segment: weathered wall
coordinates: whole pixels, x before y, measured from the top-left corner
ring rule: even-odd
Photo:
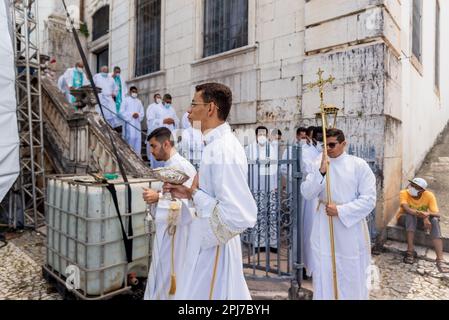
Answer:
[[[72,33],[67,30],[66,25],[66,20],[64,16],[59,14],[51,14],[48,18],[45,24],[45,34],[47,39],[46,44],[46,49],[41,51],[41,53],[46,54],[56,59],[56,65],[55,70],[58,75],[62,74],[67,68],[73,67],[76,62],[81,60],[81,58]],[[88,53],[86,46],[86,39],[84,35],[78,33],[81,42],[86,56]]]
[[[421,164],[437,138],[447,124],[449,117],[449,74],[445,71],[449,69],[449,62],[447,58],[449,51],[449,40],[446,35],[449,28],[449,22],[447,18],[449,14],[449,3],[445,1],[439,1],[441,10],[441,30],[440,91],[436,92],[434,77],[435,67],[435,1],[423,1],[424,5],[423,53],[422,74],[409,58],[411,54],[410,30],[411,12],[411,1],[403,1],[402,12],[404,17],[402,25],[403,31],[403,44],[402,49],[404,56],[402,67],[402,97],[403,137],[404,141],[403,150],[403,186],[407,185],[405,180],[412,178],[420,168]]]

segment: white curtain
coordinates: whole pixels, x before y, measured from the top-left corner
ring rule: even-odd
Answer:
[[[14,55],[11,34],[10,18],[9,16],[10,12],[6,1],[0,0],[0,127],[2,132],[0,136],[0,201],[2,200],[17,178],[20,170],[19,157],[19,139],[17,125],[16,108],[15,85]]]

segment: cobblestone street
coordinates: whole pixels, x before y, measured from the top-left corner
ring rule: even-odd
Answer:
[[[379,268],[379,285],[371,290],[371,300],[386,300],[395,299],[406,300],[410,299],[417,300],[449,300],[449,275],[439,274],[433,260],[434,251],[423,248],[416,247],[420,259],[413,265],[403,264],[402,259],[402,252],[405,248],[405,244],[388,241],[384,251],[381,255],[373,256],[373,263]],[[0,299],[21,300],[58,300],[62,298],[56,293],[48,293],[47,284],[42,277],[41,266],[45,257],[44,237],[33,232],[25,232],[18,237],[9,241],[8,245],[0,249]],[[288,299],[288,285],[283,284],[278,286],[271,284],[264,286],[258,284],[252,279],[248,284],[255,299]],[[449,261],[449,254],[446,254],[446,261]],[[310,288],[310,283],[304,286]]]
[[[43,239],[34,233],[24,233],[20,238],[12,240],[8,244],[0,250],[0,299],[13,300],[57,300],[61,299],[58,293],[47,293],[47,285],[42,276],[41,263],[44,259],[42,243]]]

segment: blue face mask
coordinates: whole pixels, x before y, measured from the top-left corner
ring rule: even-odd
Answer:
[[[169,103],[165,104],[165,108],[168,109],[170,109],[171,105],[172,104],[167,104]]]
[[[107,78],[108,77],[108,73],[101,73],[102,77]]]

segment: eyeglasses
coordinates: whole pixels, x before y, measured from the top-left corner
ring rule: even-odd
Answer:
[[[212,102],[206,103],[198,103],[192,102],[191,105],[191,107],[195,107],[199,105],[207,105],[211,103]],[[218,105],[217,107],[216,105],[217,109],[219,109]]]
[[[336,142],[332,143],[328,143],[327,146],[328,148],[333,149],[339,144],[339,142],[335,143]]]

